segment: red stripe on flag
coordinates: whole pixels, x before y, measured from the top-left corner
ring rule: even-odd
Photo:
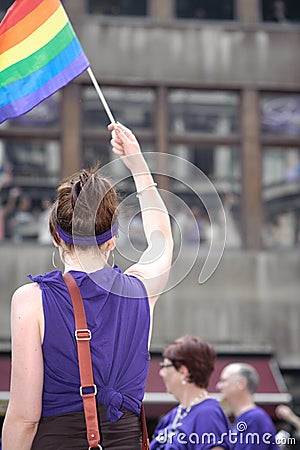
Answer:
[[[31,34],[35,31],[49,19],[60,6],[59,2],[56,0],[43,0],[43,4],[39,5],[30,13],[25,17],[14,26],[10,28],[4,33],[0,37],[0,55],[6,51],[19,43],[27,38]]]
[[[10,28],[14,26],[36,8],[40,4],[45,0],[16,0],[13,4],[8,10],[0,25],[0,36]]]

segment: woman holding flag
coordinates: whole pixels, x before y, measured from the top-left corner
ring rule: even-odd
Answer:
[[[171,264],[173,245],[169,216],[144,159],[137,140],[130,130],[120,124],[112,124],[108,127],[112,134],[112,151],[119,156],[133,176],[142,213],[143,229],[149,246],[139,260],[123,273],[115,266],[111,267],[107,263],[110,253],[114,247],[118,230],[117,209],[117,195],[113,186],[96,171],[83,170],[60,185],[50,215],[50,229],[54,244],[59,250],[65,273],[71,274],[80,290],[86,314],[87,325],[92,337],[90,345],[101,439],[96,448],[110,449],[137,450],[141,448],[141,433],[140,412],[145,386],[149,357],[148,348],[153,308],[167,281]],[[12,331],[12,369],[10,399],[3,428],[2,450],[85,450],[88,446],[82,399],[80,392],[80,378],[74,329],[74,313],[70,296],[61,271],[55,271],[29,278],[34,282],[21,287],[13,294],[11,315]]]

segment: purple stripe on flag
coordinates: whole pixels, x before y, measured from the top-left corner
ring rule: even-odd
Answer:
[[[0,109],[0,124],[7,119],[17,117],[29,111],[46,98],[50,96],[82,73],[89,67],[89,63],[84,53],[81,53],[75,60],[62,71],[38,89],[30,94],[19,99],[1,108]]]
[[[57,56],[52,59],[45,65],[26,76],[5,86],[0,89],[0,108],[4,107],[7,104],[12,103],[18,99],[23,97],[37,90],[47,83],[52,78],[53,78],[60,73],[67,67],[83,52],[79,42],[76,37],[75,37],[68,46],[63,49]]]

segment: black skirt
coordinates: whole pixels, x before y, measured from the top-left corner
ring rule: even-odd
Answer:
[[[40,420],[37,432],[32,445],[31,450],[87,450],[89,447],[87,440],[87,434],[84,416],[84,411],[65,414],[53,417],[43,418]],[[106,407],[102,405],[98,405],[99,426],[101,437],[100,443],[104,450],[110,449],[135,450],[141,450],[141,424],[140,417],[134,413],[127,410],[121,409],[124,414],[116,423],[107,422],[106,417]]]

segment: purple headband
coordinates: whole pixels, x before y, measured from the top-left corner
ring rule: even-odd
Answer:
[[[60,228],[59,225],[56,225],[57,231],[61,239],[65,242],[72,245],[85,246],[101,245],[109,240],[118,233],[119,224],[117,220],[110,229],[99,235],[84,236],[76,235],[71,235]]]

